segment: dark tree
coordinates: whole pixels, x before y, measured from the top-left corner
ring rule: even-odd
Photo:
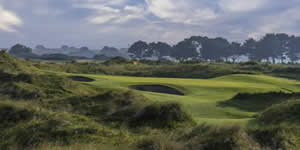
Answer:
[[[83,51],[89,51],[89,48],[87,47],[81,47],[80,50]]]
[[[32,49],[23,45],[19,44],[14,45],[10,50],[9,53],[14,56],[24,58],[38,58],[39,56],[33,53],[32,54]]]
[[[180,59],[195,58],[199,56],[199,55],[194,45],[193,44],[193,40],[189,39],[185,39],[184,41],[180,42],[176,45],[174,47],[174,51],[172,56],[178,59]]]
[[[32,49],[23,45],[19,44],[17,44],[11,48],[10,51],[11,54],[15,54],[26,53],[32,53]]]
[[[292,37],[288,44],[290,49],[289,56],[293,62],[294,61],[295,61],[300,59],[300,37]]]
[[[215,39],[209,39],[205,42],[203,44],[203,57],[206,59],[214,60],[218,60],[222,57],[224,57],[229,56],[230,52],[230,44],[226,39],[222,38],[217,38]]]
[[[143,41],[139,41],[135,43],[129,48],[128,52],[134,55],[133,57],[136,58],[142,58],[144,53],[146,52],[144,51],[147,51],[149,47],[147,43]]]
[[[144,55],[144,57],[147,57],[156,56],[160,58],[162,58],[164,56],[170,56],[172,52],[172,47],[169,45],[165,43],[161,42],[154,43],[154,42],[149,44],[148,50]]]
[[[250,58],[255,57],[254,53],[255,53],[257,46],[257,42],[252,38],[248,39],[243,43],[241,50],[242,48],[243,53],[245,53],[250,55]]]
[[[41,45],[37,45],[35,48],[39,50],[46,50],[47,48],[45,46]]]

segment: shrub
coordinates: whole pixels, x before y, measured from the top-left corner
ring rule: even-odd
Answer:
[[[136,148],[139,150],[185,150],[184,147],[184,143],[177,142],[173,140],[168,137],[164,136],[151,136],[149,137],[143,138],[142,140],[138,141]]]
[[[265,126],[265,127],[252,130],[249,131],[249,132],[252,136],[260,145],[266,149],[270,149],[293,150],[297,150],[298,143],[296,138],[294,137],[299,137],[300,135],[300,131],[299,127],[295,127],[289,126],[291,127],[283,126]]]
[[[32,119],[34,114],[30,111],[25,109],[19,108],[9,105],[1,104],[0,107],[0,129],[3,128],[11,127],[16,125],[21,122],[30,120]]]
[[[190,150],[194,150],[198,149],[203,150],[260,150],[260,148],[259,144],[254,141],[248,134],[244,129],[238,126],[227,127],[223,127],[209,126],[204,124],[200,126],[199,126],[183,137],[183,141],[187,142],[186,147],[186,149]]]
[[[176,127],[181,124],[189,123],[193,124],[193,121],[191,117],[185,112],[180,104],[174,103],[159,104],[157,103],[158,104],[153,104],[146,107],[136,115],[130,123],[130,126],[134,127],[145,126],[150,126],[156,128],[172,128]]]
[[[284,123],[295,124],[300,124],[300,100],[293,100],[285,102],[275,105],[274,105],[268,108],[264,111],[258,116],[258,120],[265,124],[280,124]]]

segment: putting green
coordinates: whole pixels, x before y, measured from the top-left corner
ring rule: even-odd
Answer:
[[[273,91],[283,91],[288,92],[292,91],[296,92],[300,92],[300,82],[292,80],[263,75],[231,75],[210,79],[189,79],[167,78],[154,78],[134,77],[118,76],[96,75],[84,75],[80,75],[95,79],[96,81],[88,83],[85,83],[105,89],[129,89],[130,86],[135,85],[145,85],[149,84],[162,85],[166,85],[170,87],[175,88],[185,94],[184,96],[165,94],[141,91],[137,91],[153,101],[164,102],[178,102],[184,105],[185,109],[193,116],[198,123],[229,124],[247,124],[254,119],[253,116],[258,112],[248,112],[232,107],[222,107],[218,106],[218,102],[220,102],[228,100],[238,93],[244,92],[251,93],[261,93]]]

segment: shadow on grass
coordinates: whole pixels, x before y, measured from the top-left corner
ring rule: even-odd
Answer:
[[[295,98],[300,98],[300,93],[294,93],[276,92],[271,92],[267,93],[252,93],[254,94],[248,93],[240,93],[236,95],[231,99],[226,101],[220,102],[217,105],[217,106],[222,107],[234,107],[244,111],[253,112],[259,112],[264,110],[274,104],[278,104],[284,101],[286,101]]]
[[[134,86],[130,86],[130,88],[142,91],[154,92],[159,93],[170,94],[184,96],[184,93],[183,93],[178,90],[174,88],[169,87],[164,85],[132,85]]]

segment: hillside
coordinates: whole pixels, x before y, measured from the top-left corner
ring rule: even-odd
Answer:
[[[296,150],[300,148],[300,130],[297,126],[298,98],[300,90],[299,81],[279,77],[275,74],[265,74],[259,68],[254,71],[253,66],[230,64],[197,64],[202,68],[198,69],[195,77],[204,79],[185,78],[179,74],[180,78],[163,78],[163,71],[155,77],[144,77],[91,74],[85,74],[83,70],[92,71],[93,68],[85,68],[85,64],[50,64],[22,60],[9,56],[6,52],[1,52],[0,77],[1,86],[0,95],[0,135],[4,140],[0,140],[0,149],[7,150],[19,148],[24,149],[51,150],[55,149],[62,150],[70,149],[81,150],[107,149],[154,150],[194,150],[199,149],[234,150],[239,149],[260,150],[271,149]],[[128,66],[132,63],[126,61],[113,61],[92,66],[118,70],[115,66]],[[198,66],[193,64],[172,64],[163,66],[170,69],[169,67]],[[236,74],[235,70],[242,70],[255,73]],[[219,67],[225,65],[235,71],[230,72]],[[214,68],[217,73],[207,74],[208,68]],[[194,72],[186,72],[185,76],[193,77]],[[277,66],[277,71],[282,70],[283,66]],[[262,68],[262,64],[255,64],[256,67]],[[275,66],[264,66],[262,70]],[[138,70],[130,70],[134,73]],[[277,117],[271,117],[274,113]]]

